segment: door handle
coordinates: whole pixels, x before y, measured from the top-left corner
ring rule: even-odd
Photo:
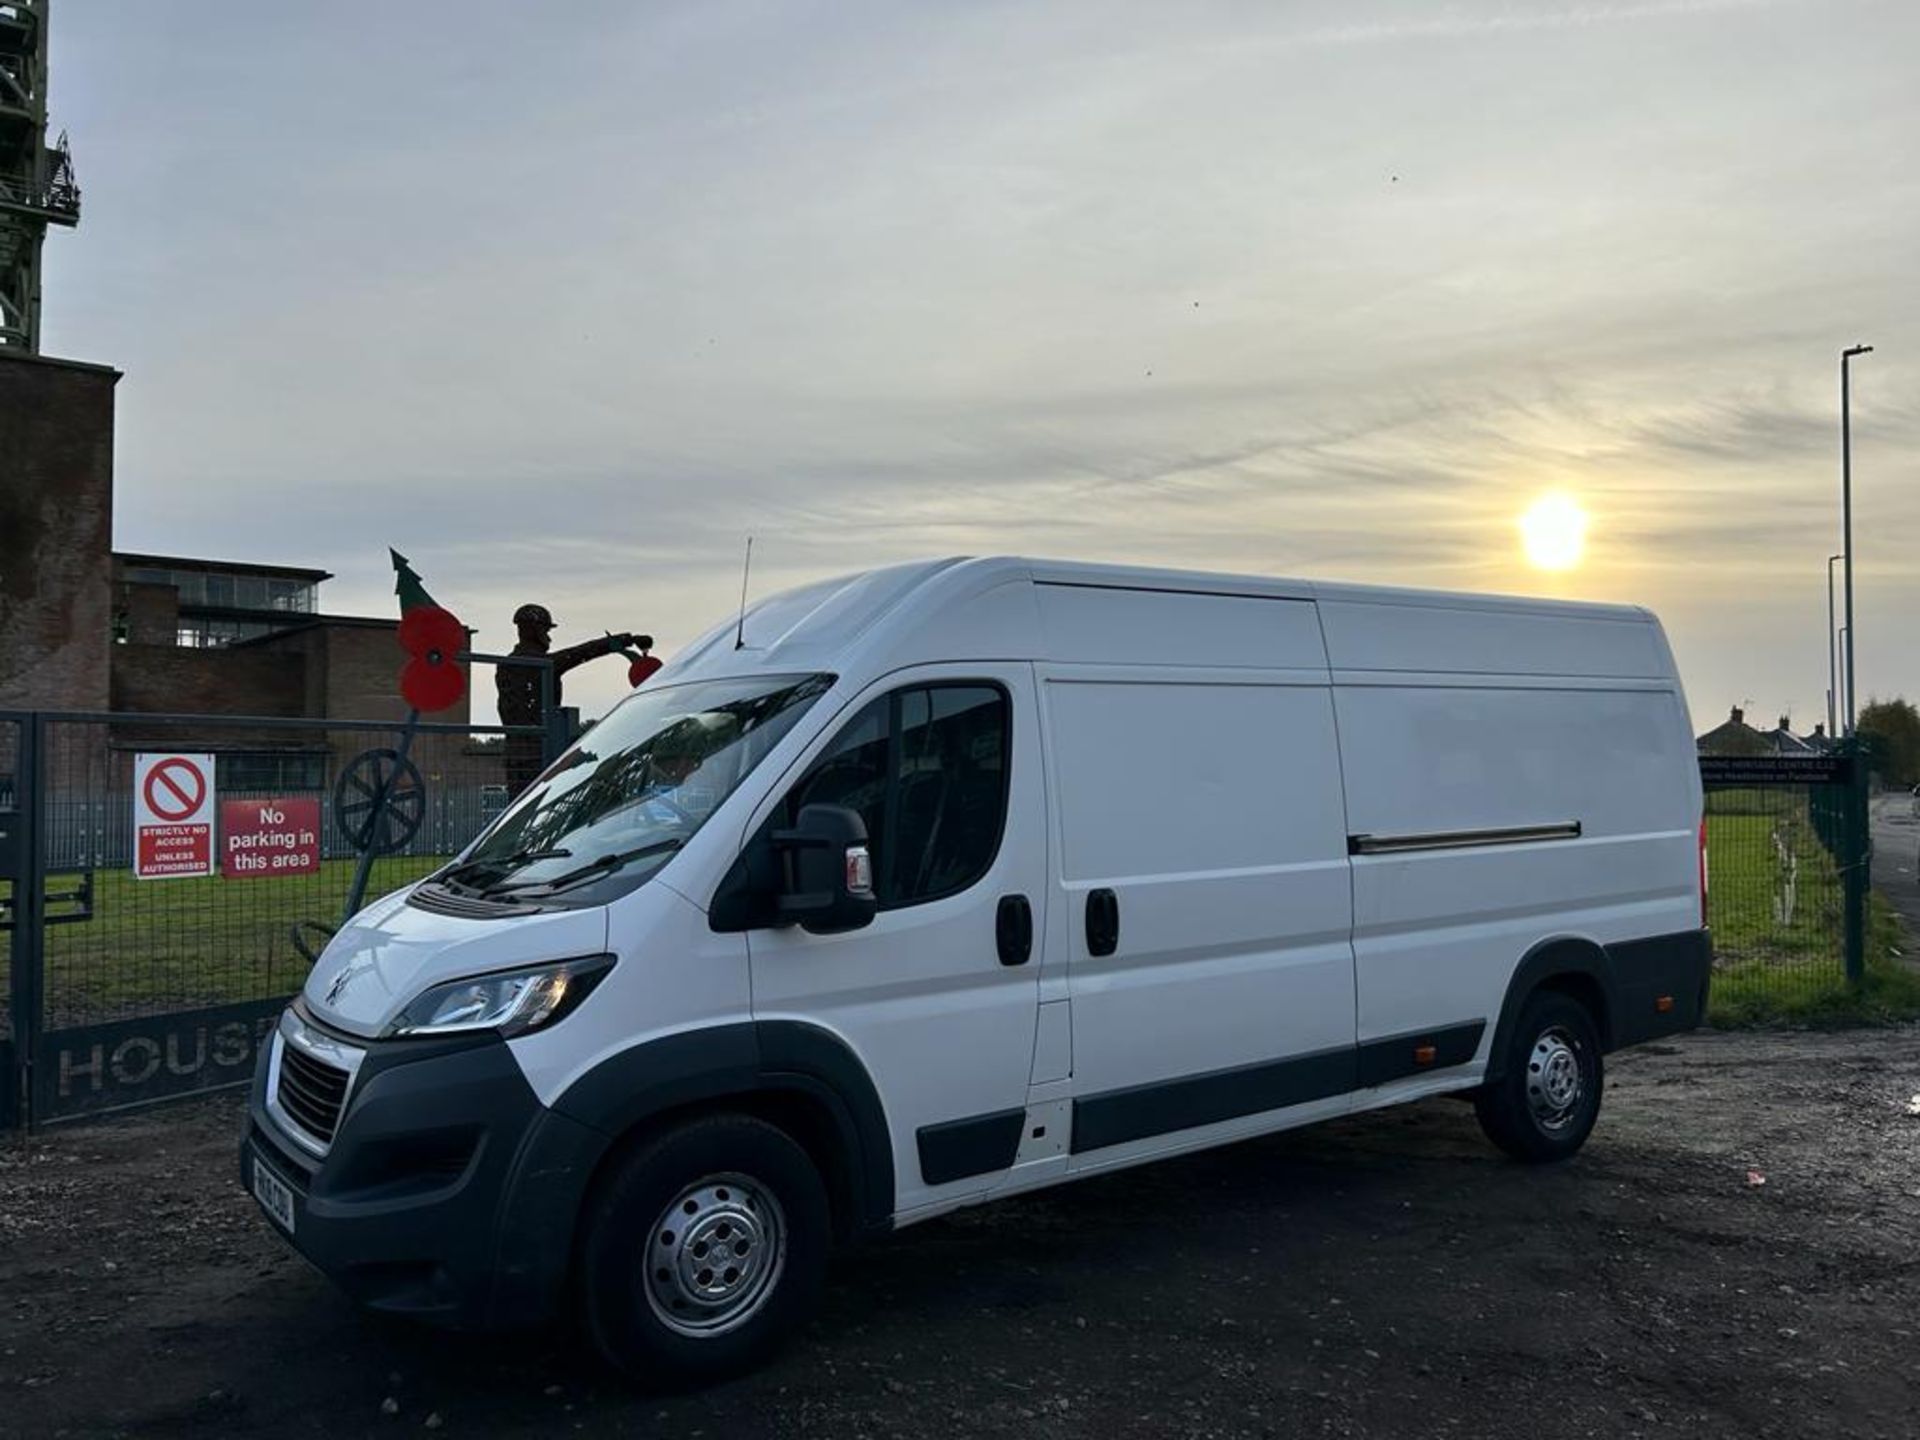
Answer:
[[[1100,888],[1088,891],[1085,913],[1086,944],[1090,955],[1100,957],[1111,955],[1116,951],[1119,937],[1119,911],[1116,893],[1110,889]]]
[[[1033,927],[1031,906],[1025,895],[1013,894],[1001,897],[996,914],[996,941],[1000,963],[1004,966],[1018,966],[1027,962],[1032,953]]]

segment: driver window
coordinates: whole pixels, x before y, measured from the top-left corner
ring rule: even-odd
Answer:
[[[880,908],[893,908],[938,898],[967,889],[987,872],[998,849],[1006,810],[1008,699],[997,687],[981,684],[916,686],[869,703],[846,727],[787,797],[783,819],[790,824],[805,804],[841,804],[859,812],[867,826]]]
[[[886,766],[889,697],[883,697],[867,705],[844,729],[789,795],[785,804],[784,823],[793,824],[801,808],[809,804],[830,804],[850,807],[860,813],[866,825],[872,855],[886,854],[885,813]]]

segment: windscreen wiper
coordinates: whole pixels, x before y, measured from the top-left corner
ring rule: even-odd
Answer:
[[[536,889],[550,894],[581,881],[612,873],[637,860],[678,850],[686,843],[684,839],[676,837],[621,852],[610,852],[549,880],[503,881],[482,891],[483,897]]]
[[[499,859],[474,858],[461,863],[435,877],[438,882],[457,881],[459,877],[481,869],[491,868],[504,872],[535,861],[570,857],[572,852],[564,848],[526,848]]]

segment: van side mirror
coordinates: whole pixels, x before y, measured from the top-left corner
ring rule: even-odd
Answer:
[[[775,909],[782,921],[798,923],[811,934],[828,934],[860,929],[871,923],[878,909],[866,825],[858,812],[846,806],[815,804],[802,807],[792,829],[772,831],[768,840],[782,858],[782,884]]]
[[[791,828],[764,831],[745,848],[716,891],[709,913],[710,929],[724,934],[798,923],[810,933],[829,934],[864,928],[878,912],[865,824],[858,812],[847,807],[821,804],[803,807]]]

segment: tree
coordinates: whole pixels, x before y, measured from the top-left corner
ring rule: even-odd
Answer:
[[[1912,703],[1898,697],[1885,701],[1870,699],[1858,714],[1857,731],[1870,742],[1869,763],[1873,772],[1889,784],[1904,788],[1920,783],[1920,713]]]

